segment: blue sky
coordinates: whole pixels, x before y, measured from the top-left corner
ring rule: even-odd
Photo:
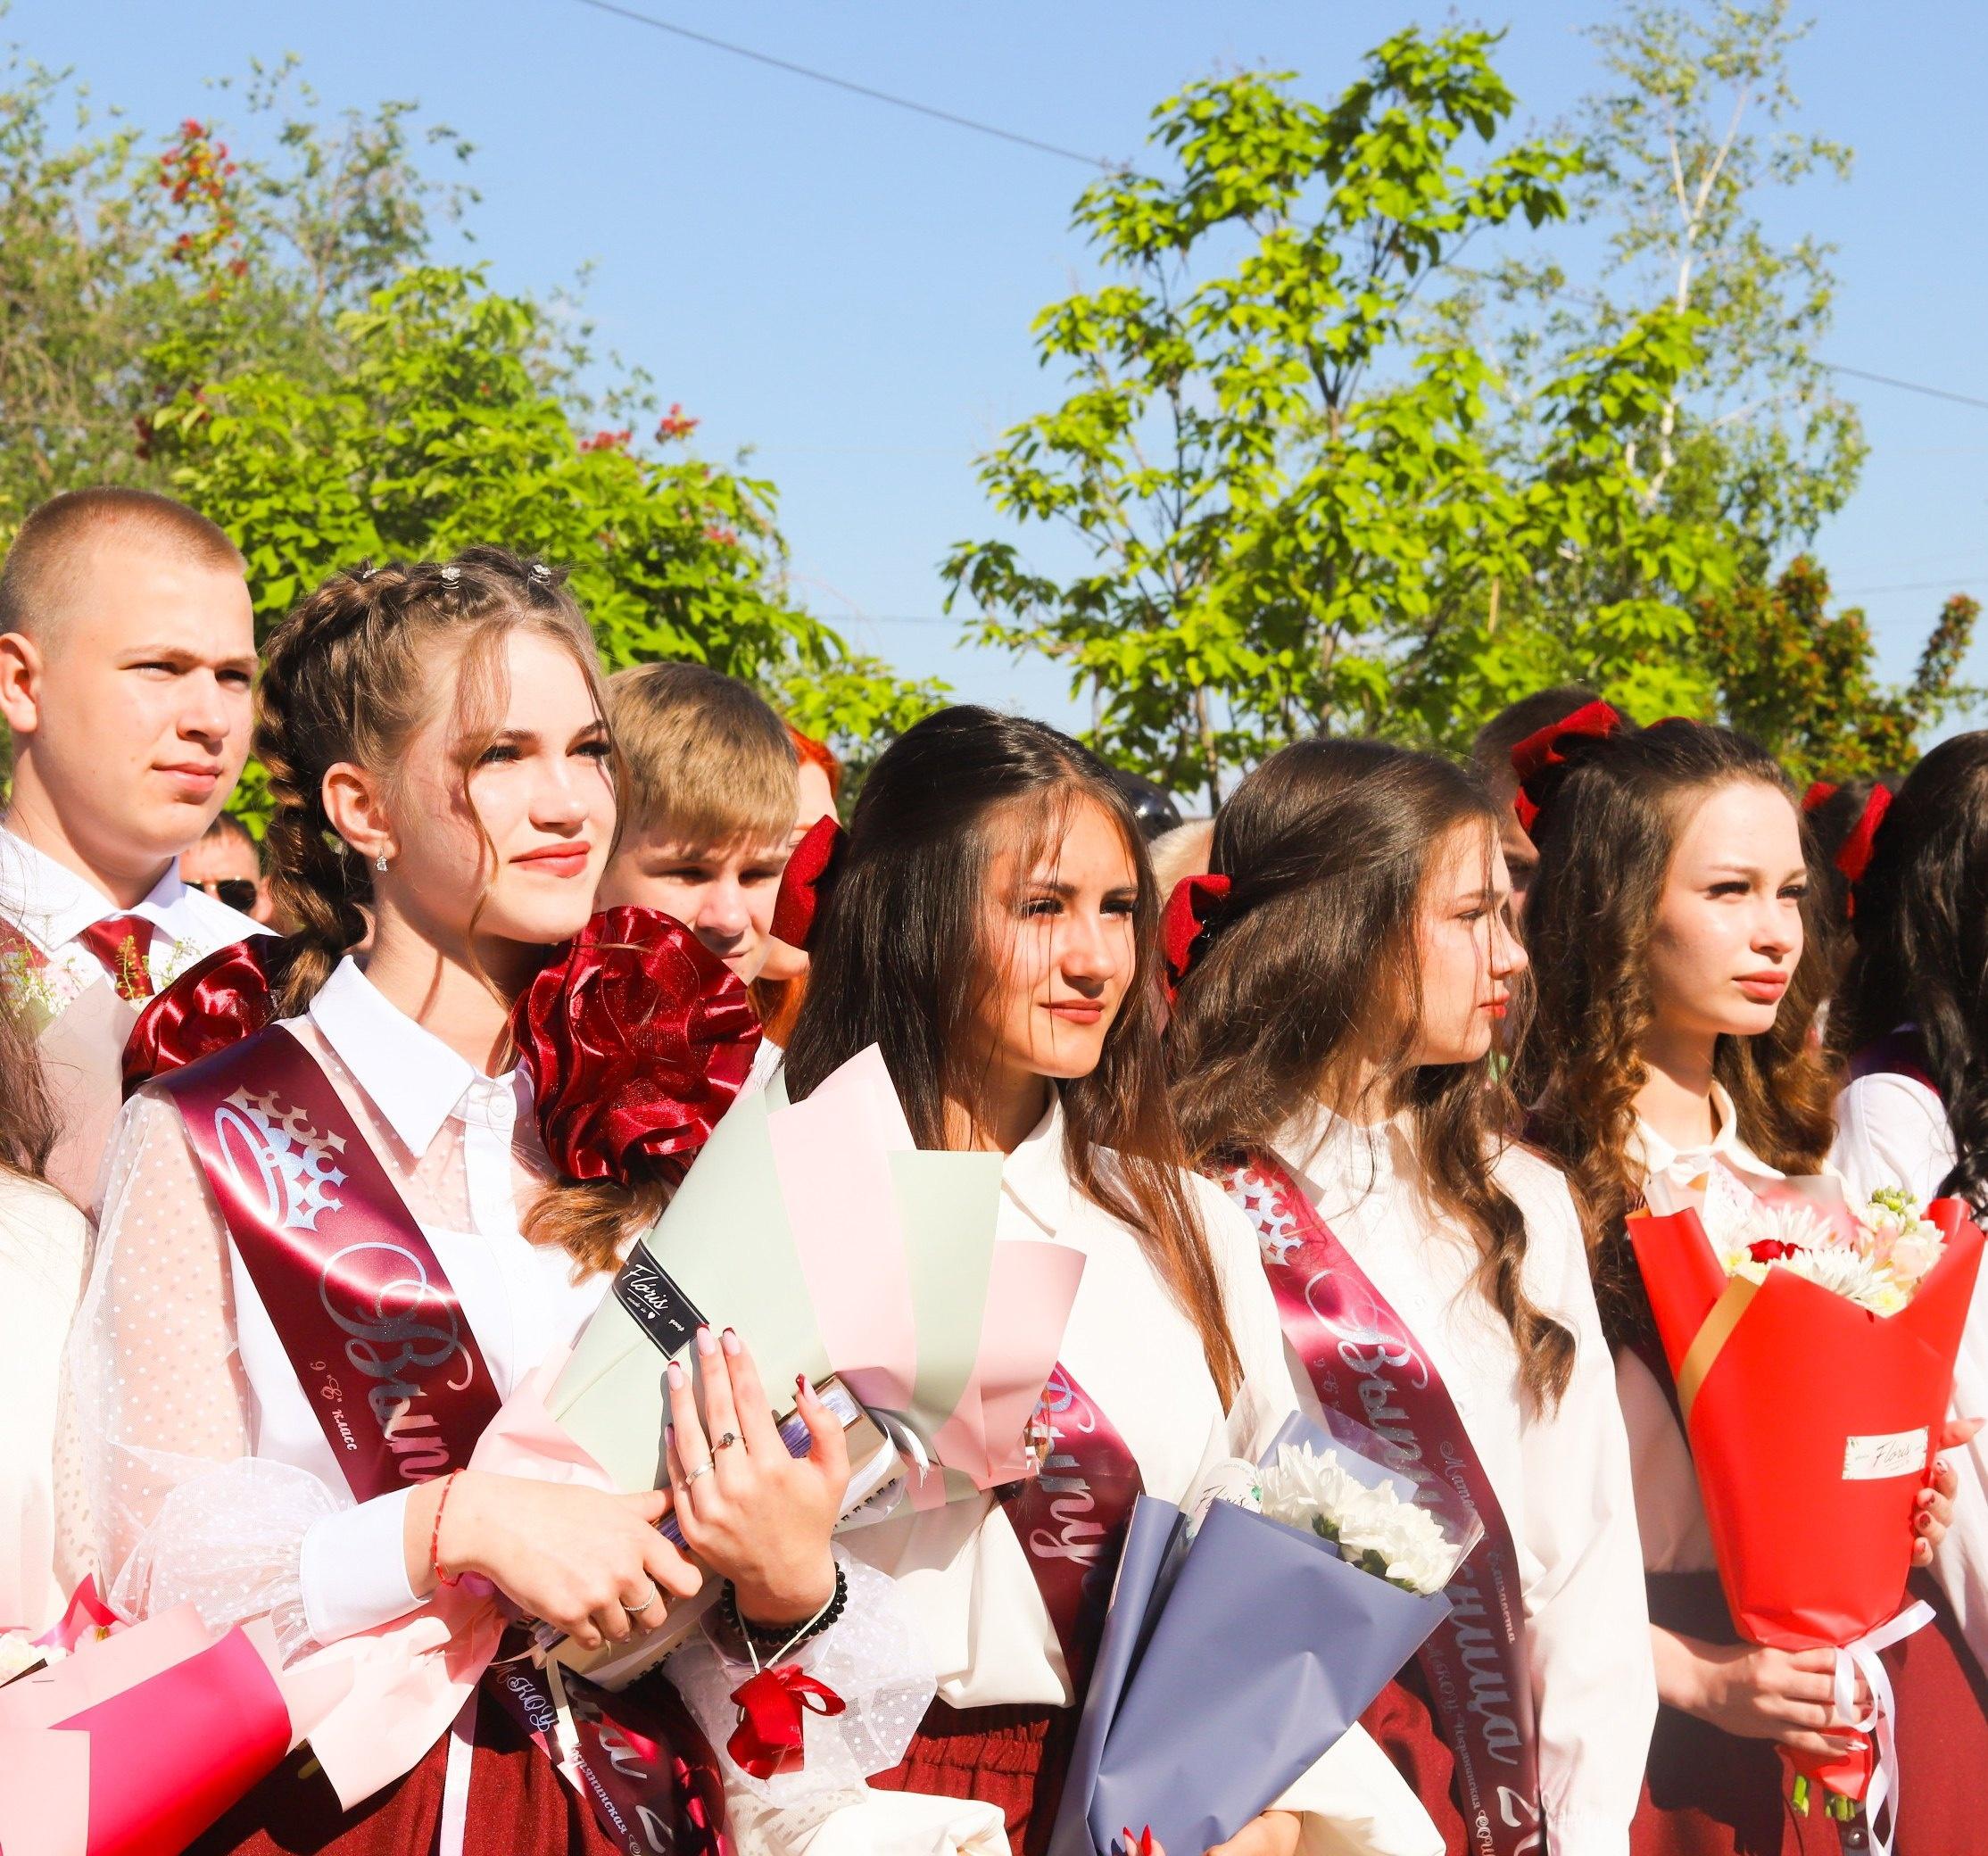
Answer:
[[[88,0],[15,0],[0,29],[46,64],[73,66],[97,102],[154,126],[229,108],[203,81],[294,51],[329,107],[411,96],[475,142],[476,247],[502,286],[546,292],[591,268],[584,296],[600,336],[704,422],[698,437],[713,456],[752,446],[754,468],[776,481],[798,586],[811,607],[910,674],[946,675],[964,695],[1073,720],[1057,669],[963,647],[941,611],[938,564],[952,542],[994,532],[971,462],[1005,426],[1051,402],[1027,341],[1030,318],[1084,275],[1085,252],[1067,217],[1086,174],[1074,164],[900,112],[559,0],[185,0],[170,8]],[[1226,65],[1293,68],[1315,95],[1342,87],[1364,48],[1409,20],[1440,24],[1447,9],[1397,4],[1026,4],[1000,7],[630,0],[639,10],[1049,142],[1115,159],[1138,156],[1149,108],[1184,80]],[[1837,244],[1841,295],[1826,358],[1988,400],[1983,309],[1988,299],[1988,141],[1979,134],[1979,79],[1988,65],[1988,7],[1896,4],[1826,8],[1794,72],[1810,125],[1857,148],[1851,182],[1809,185],[1775,207],[1777,232],[1812,231]],[[1818,541],[1835,586],[1869,611],[1892,673],[1901,675],[1947,590],[1988,591],[1988,410],[1846,381],[1863,411],[1873,452],[1857,497]],[[1500,62],[1534,124],[1562,118],[1595,78],[1583,27],[1607,11],[1603,0],[1510,0],[1470,14],[1511,29]],[[1988,643],[1969,667],[1988,684]]]

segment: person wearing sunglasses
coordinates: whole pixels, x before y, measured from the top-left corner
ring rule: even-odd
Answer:
[[[200,840],[182,852],[179,861],[180,882],[261,924],[269,925],[274,917],[267,883],[262,874],[261,848],[244,820],[226,810],[217,816]]]

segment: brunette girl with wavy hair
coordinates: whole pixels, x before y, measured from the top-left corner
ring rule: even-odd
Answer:
[[[852,1549],[898,1578],[937,1657],[940,1694],[901,1768],[870,1783],[925,1797],[873,1802],[880,1831],[893,1810],[930,1810],[930,1798],[973,1798],[1000,1806],[1017,1853],[1046,1847],[1074,1729],[1090,1622],[1059,1602],[1058,1571],[1090,1554],[1129,1511],[1131,1488],[1182,1500],[1207,1450],[1255,1456],[1294,1406],[1275,1315],[1247,1226],[1212,1184],[1189,1172],[1166,1100],[1155,953],[1157,907],[1140,832],[1103,765],[1066,735],[1036,722],[962,706],[926,717],[892,744],[868,775],[841,853],[820,886],[808,994],[786,1055],[785,1087],[799,1100],[868,1045],[879,1046],[918,1145],[1004,1155],[998,1239],[1048,1239],[1086,1258],[1048,1409],[1056,1473],[1041,1512],[990,1496],[893,1519],[850,1536]],[[1392,1824],[1414,1849],[1428,1845],[1427,1819],[1357,1733],[1228,1845],[1231,1856],[1290,1852],[1305,1815]],[[1070,1413],[1087,1403],[1102,1421],[1080,1423]]]
[[[1519,1111],[1491,1055],[1495,1024],[1523,995],[1524,957],[1505,915],[1510,891],[1494,802],[1473,777],[1445,759],[1375,741],[1314,739],[1277,752],[1244,780],[1216,820],[1210,876],[1176,894],[1175,912],[1198,907],[1168,1036],[1174,1101],[1190,1156],[1256,1211],[1271,1281],[1293,1271],[1285,1332],[1308,1399],[1381,1426],[1410,1467],[1474,1456],[1488,1529],[1468,1578],[1521,1600],[1503,1653],[1511,1691],[1537,1700],[1526,1784],[1552,1848],[1620,1848],[1636,1803],[1655,1692],[1648,1661],[1629,1653],[1646,1628],[1626,1443],[1586,1271],[1581,1223],[1561,1175],[1516,1143]],[[1479,1815],[1469,1778],[1469,1711],[1443,1711],[1444,1663],[1407,1669],[1367,1719],[1458,1849]],[[1404,1336],[1402,1346],[1351,1352],[1357,1337],[1316,1320],[1300,1284],[1321,1270],[1359,1272]],[[1433,1379],[1462,1415],[1449,1421],[1417,1402]],[[1299,1255],[1286,1247],[1314,1215],[1321,1225]]]
[[[1795,799],[1781,766],[1760,747],[1732,731],[1677,717],[1633,730],[1611,714],[1514,751],[1542,862],[1524,916],[1538,1004],[1519,1047],[1515,1084],[1531,1104],[1533,1136],[1569,1170],[1587,1201],[1597,1296],[1617,1355],[1618,1388],[1631,1441],[1661,1701],[1646,1794],[1633,1836],[1637,1852],[1806,1850],[1830,1827],[1793,1815],[1774,1743],[1818,1754],[1843,1745],[1845,1727],[1834,1710],[1831,1652],[1791,1653],[1740,1643],[1722,1602],[1696,1477],[1624,1225],[1656,1175],[1684,1189],[1715,1164],[1760,1183],[1826,1168],[1835,1066],[1810,1035],[1827,965],[1821,899]],[[1965,1845],[1976,1808],[1944,1774],[1973,1771],[1988,1755],[1988,1731],[1951,1617],[1918,1634],[1893,1672],[1905,1786],[1896,1847],[1908,1856]],[[1937,1487],[1921,1491],[1914,1562],[1922,1567],[1951,1512],[1952,1471],[1942,1464]]]
[[[638,1015],[654,1048],[700,1000],[733,1015],[731,1089],[750,1064],[753,1020],[741,985],[677,924],[634,909],[590,924],[594,891],[616,833],[615,789],[592,634],[559,574],[493,548],[336,576],[303,600],[269,641],[254,736],[275,808],[266,841],[279,912],[299,927],[276,960],[256,942],[188,980],[236,1034],[135,1094],[113,1144],[99,1247],[70,1352],[100,1563],[120,1610],[140,1618],[191,1600],[211,1625],[269,1614],[286,1657],[383,1630],[368,1671],[424,1657],[439,1626],[455,1659],[487,1639],[487,1612],[446,1592],[472,1570],[512,1605],[593,1650],[656,1628],[700,1575],[655,1528],[671,1493],[624,1496],[468,1465],[491,1411],[542,1363],[571,1346],[609,1286],[627,1204],[546,1220],[579,1153],[548,1104],[563,1003],[538,985],[624,952],[623,1008],[650,951],[677,962],[678,995],[658,981]],[[700,1330],[704,1416],[672,1363],[674,1510],[689,1546],[733,1581],[741,1627],[804,1634],[847,1583],[828,1539],[849,1473],[839,1428],[806,1390],[816,1447],[798,1462],[780,1444],[749,1353]],[[621,1847],[502,1704],[507,1689],[486,1678],[458,1721],[468,1762],[441,1739],[393,1747],[410,1770],[388,1796],[342,1812],[323,1785],[284,1768],[211,1835],[213,1849],[598,1851]],[[693,1768],[752,1792],[736,1769],[653,1715]],[[244,1145],[282,1196],[281,1221],[242,1186]],[[514,1007],[529,989],[536,1071],[520,1072]],[[650,1774],[644,1805],[668,1825],[677,1809],[669,1773]],[[393,1310],[411,1280],[424,1296],[394,1326],[342,1310]],[[406,1260],[385,1287],[364,1276],[366,1256],[385,1250]],[[617,1110],[635,1106],[652,1078],[618,1074]],[[374,1694],[362,1670],[352,1703],[385,1715],[390,1694]],[[717,1848],[685,1819],[680,1849]],[[669,1720],[682,1712],[666,1688],[650,1696]],[[253,1031],[254,998],[281,1019]],[[435,1601],[407,1637],[396,1621]],[[892,1599],[879,1578],[858,1606]],[[857,1718],[865,1691],[842,1677]]]

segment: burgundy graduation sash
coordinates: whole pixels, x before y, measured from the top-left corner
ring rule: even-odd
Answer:
[[[274,1024],[158,1081],[174,1101],[238,1252],[355,1499],[360,1502],[462,1468],[501,1403],[488,1364],[433,1247],[322,1066],[288,1030]],[[665,1682],[612,1695],[567,1675],[566,1684],[576,1744],[566,1766],[607,1833],[628,1856],[728,1856],[721,1775],[710,1746]],[[484,1676],[509,1712],[559,1767],[554,1703],[547,1675],[514,1658],[493,1664]]]
[[[1468,1497],[1483,1520],[1484,1535],[1445,1587],[1453,1612],[1418,1653],[1444,1732],[1454,1753],[1456,1779],[1472,1850],[1483,1856],[1523,1856],[1544,1850],[1529,1668],[1522,1632],[1524,1612],[1517,1555],[1510,1528],[1474,1446],[1433,1362],[1325,1222],[1296,1181],[1274,1159],[1254,1156],[1247,1165],[1222,1173],[1219,1182],[1255,1224],[1284,1334],[1322,1405],[1343,1412],[1378,1434],[1392,1449],[1395,1468],[1423,1486],[1441,1478]]]
[[[286,1029],[273,1026],[161,1081],[176,1104],[236,1246],[355,1499],[364,1501],[462,1467],[501,1402],[489,1369],[434,1249],[324,1070]]]
[[[1051,1447],[1039,1476],[1006,1487],[1001,1498],[1056,1630],[1077,1705],[1081,1706],[1101,1635],[1126,1523],[1143,1485],[1139,1465],[1110,1420],[1059,1363],[1046,1386],[1038,1418],[1047,1422]]]

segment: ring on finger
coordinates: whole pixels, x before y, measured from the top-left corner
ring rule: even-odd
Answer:
[[[660,1594],[659,1586],[651,1578],[646,1596],[634,1603],[623,1600],[622,1609],[632,1617],[638,1617],[659,1599]]]
[[[712,1460],[707,1460],[687,1471],[683,1479],[683,1486],[686,1489],[700,1477],[711,1472],[715,1467]]]
[[[726,1430],[717,1439],[712,1447],[715,1455],[716,1452],[732,1446],[740,1441],[738,1436],[734,1431]]]

